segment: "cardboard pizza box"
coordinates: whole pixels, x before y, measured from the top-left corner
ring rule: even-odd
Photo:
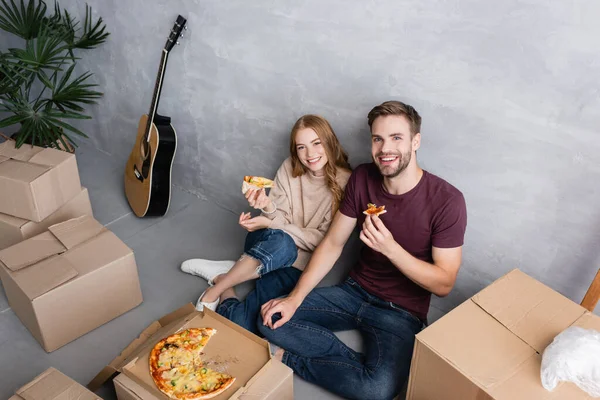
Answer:
[[[43,148],[35,146],[25,145],[17,149],[13,140],[0,143],[0,204],[0,213],[7,214],[39,223],[81,192],[80,180],[75,155],[70,153],[50,148]]]
[[[85,215],[93,216],[93,214],[88,192],[83,186],[81,192],[41,222],[36,222],[0,213],[0,250],[4,249],[45,231],[50,226],[77,217]]]
[[[0,276],[11,308],[47,352],[53,351],[135,307],[143,301],[134,254],[121,240],[92,217],[82,216],[49,227],[47,231],[0,251]]]
[[[456,400],[522,400],[536,399],[545,400],[564,399],[575,400],[592,399],[585,392],[572,383],[561,383],[552,393],[542,387],[540,375],[542,354],[544,350],[560,332],[573,325],[600,331],[600,317],[592,314],[579,305],[518,270],[513,270],[490,285],[421,332],[417,334],[411,367],[407,400],[439,399]]]
[[[280,362],[271,358],[267,342],[223,317],[209,310],[198,312],[192,304],[188,304],[152,324],[88,384],[89,390],[96,390],[106,381],[116,374],[121,373],[114,380],[115,387],[119,400],[165,400],[169,398],[158,390],[149,373],[149,355],[155,344],[163,338],[184,329],[192,327],[213,327],[218,331],[210,340],[204,351],[206,359],[217,363],[223,370],[236,378],[235,382],[227,391],[214,398],[218,400],[229,399],[243,399],[280,400],[293,399],[293,373],[291,369]]]
[[[8,400],[69,400],[73,399],[82,400],[102,400],[102,399],[75,381],[54,368],[49,368],[30,382],[21,388],[17,390],[15,395]]]

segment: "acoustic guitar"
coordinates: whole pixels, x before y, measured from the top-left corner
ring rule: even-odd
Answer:
[[[139,217],[152,216],[162,216],[166,214],[170,205],[171,193],[171,172],[177,146],[177,139],[175,130],[171,124],[171,118],[166,116],[158,115],[157,110],[168,57],[175,44],[179,44],[178,39],[183,36],[182,32],[186,27],[186,19],[179,15],[171,30],[163,49],[149,113],[142,116],[139,121],[136,140],[127,162],[124,176],[125,192],[128,201],[135,215]]]

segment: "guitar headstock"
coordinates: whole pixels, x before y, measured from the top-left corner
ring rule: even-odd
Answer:
[[[179,44],[178,41],[179,38],[182,37],[182,30],[187,29],[186,24],[187,20],[179,14],[177,19],[172,28],[166,43],[165,42],[164,50],[168,52],[171,51],[175,44]]]

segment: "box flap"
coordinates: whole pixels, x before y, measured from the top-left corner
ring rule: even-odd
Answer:
[[[69,261],[62,256],[56,255],[35,264],[27,268],[18,271],[11,274],[14,280],[27,296],[31,300],[35,299],[43,294],[48,292],[75,277],[79,274]]]
[[[250,398],[265,398],[278,389],[281,384],[289,384],[285,381],[293,375],[293,370],[277,360],[271,359],[250,380],[246,385],[240,388],[231,396],[229,400],[234,400]],[[293,389],[291,389],[292,394],[293,396]]]
[[[156,400],[156,397],[151,394],[140,385],[124,374],[121,373],[114,378],[113,381],[115,388],[116,393],[119,400]]]
[[[540,373],[542,356],[537,353],[513,373],[511,377],[501,384],[489,390],[494,399],[527,400],[591,400],[592,398],[574,384],[569,382],[560,382],[558,386],[552,391],[548,391],[542,386]]]
[[[26,400],[69,400],[73,399],[82,400],[102,400],[70,378],[53,368],[50,368],[32,381],[17,391],[17,394]]]
[[[35,146],[27,145],[23,145],[19,148],[16,148],[16,142],[12,141],[6,141],[0,144],[0,156],[13,159],[27,162],[35,155],[43,151],[44,148]]]
[[[48,171],[50,167],[21,161],[12,159],[10,159],[0,163],[0,177],[12,180],[26,183],[30,183],[40,176]]]
[[[54,166],[58,165],[67,160],[74,157],[73,154],[55,149],[49,148],[45,148],[38,152],[29,159],[29,162],[32,163],[49,166]]]
[[[71,219],[67,221],[51,226],[47,229],[68,249],[70,249],[81,243],[90,239],[96,236],[105,229],[99,222],[89,215],[85,215],[80,217]]]
[[[0,154],[0,163],[1,163],[9,159],[8,157],[2,156]]]
[[[515,269],[499,279],[471,298],[478,305],[508,329],[528,344],[540,354],[556,336],[584,314],[585,309],[519,270]]]
[[[447,361],[463,374],[471,379],[480,387],[486,389],[504,381],[521,365],[536,354],[532,348],[508,330],[478,306],[471,301],[466,301],[417,335],[417,339]]]
[[[22,227],[30,221],[26,219],[21,218],[6,214],[0,213],[0,223],[3,223],[16,228],[20,228]]]
[[[0,251],[0,260],[6,267],[12,271],[17,271],[33,264],[39,261],[49,257],[66,251],[66,249],[62,244],[51,232],[45,232],[41,234],[28,239],[6,249]]]
[[[591,313],[587,311],[572,325],[586,329],[591,329],[600,332],[600,317]]]
[[[120,371],[130,357],[147,342],[149,338],[162,328],[176,321],[186,317],[196,311],[195,307],[190,302],[180,308],[164,316],[159,320],[152,323],[135,339],[114,359],[87,384],[88,389],[95,391],[99,388],[109,379],[115,374]]]

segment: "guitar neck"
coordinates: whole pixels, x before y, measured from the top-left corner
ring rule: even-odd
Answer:
[[[148,113],[148,119],[145,132],[145,140],[149,142],[150,136],[150,131],[157,109],[161,92],[163,79],[165,74],[166,67],[168,56],[168,52],[165,50],[163,50],[160,62],[156,80],[150,109]]]

